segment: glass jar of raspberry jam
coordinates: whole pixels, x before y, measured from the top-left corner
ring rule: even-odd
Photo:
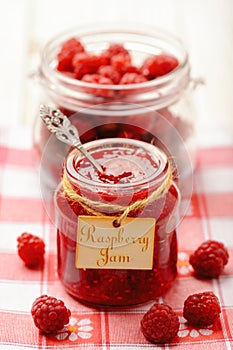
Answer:
[[[69,31],[54,38],[46,44],[42,51],[40,68],[38,74],[45,96],[40,101],[60,110],[72,119],[72,123],[78,128],[83,143],[97,139],[116,137],[138,139],[155,145],[164,150],[168,156],[173,155],[180,164],[179,174],[187,173],[187,165],[185,151],[189,154],[191,159],[195,164],[195,149],[194,126],[195,113],[192,99],[194,83],[190,77],[190,67],[188,54],[181,42],[169,33],[156,29],[145,29],[127,27],[113,26],[82,27]],[[41,156],[50,134],[37,116],[35,127],[34,140],[36,148]],[[149,65],[150,59],[156,56],[166,60],[159,67],[159,71],[150,76],[150,72],[155,69],[156,64]],[[55,139],[50,145],[51,149],[51,170],[48,166],[46,172],[54,171],[54,151],[60,147]],[[78,56],[72,61],[75,67],[66,66],[68,55],[78,49]],[[109,73],[113,66],[115,74]],[[121,79],[116,80],[116,74],[120,75]],[[185,147],[179,146],[182,141]],[[122,71],[127,73],[124,77]],[[106,78],[106,74],[112,78]]]
[[[179,191],[172,179],[172,170],[165,153],[153,145],[140,141],[129,139],[116,138],[92,141],[85,144],[86,148],[105,170],[103,174],[99,174],[81,154],[75,149],[68,154],[64,165],[62,182],[58,187],[55,194],[55,202],[58,257],[58,272],[60,279],[68,293],[81,302],[95,306],[123,306],[140,304],[154,299],[166,293],[176,276],[177,248],[177,229],[179,218]]]

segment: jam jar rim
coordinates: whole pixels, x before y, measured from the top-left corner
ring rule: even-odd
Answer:
[[[101,31],[101,26],[98,26],[100,29],[96,30],[96,27],[92,27],[92,32],[88,31],[82,35],[110,34],[111,29],[113,33],[119,33],[127,35],[141,35],[150,38],[155,38],[161,35],[163,36],[164,41],[172,42],[173,45],[178,45],[180,50],[182,50],[184,58],[177,68],[165,75],[149,81],[132,84],[109,84],[109,85],[86,82],[76,79],[74,79],[58,71],[48,62],[47,55],[51,46],[57,41],[60,45],[65,41],[63,39],[68,38],[69,33],[72,36],[75,32],[78,36],[78,31],[84,30],[92,26],[83,26],[72,28],[66,31],[64,31],[50,39],[43,48],[41,52],[41,67],[39,73],[43,79],[51,76],[51,74],[61,82],[66,84],[66,83],[73,87],[100,89],[109,89],[117,91],[120,90],[124,91],[141,89],[145,88],[155,88],[174,80],[176,78],[182,73],[189,75],[190,70],[189,63],[189,57],[188,53],[180,39],[169,32],[156,27],[151,27],[145,26],[136,30],[131,26],[125,26],[121,29],[114,28],[114,25],[110,25]],[[188,78],[187,85],[189,82]]]
[[[115,189],[116,187],[120,189],[125,190],[133,191],[139,187],[142,189],[144,186],[152,188],[159,184],[166,179],[169,168],[169,162],[166,154],[159,148],[151,144],[145,143],[147,142],[132,139],[118,138],[107,138],[105,139],[101,139],[88,142],[83,145],[87,150],[92,147],[99,151],[98,146],[109,144],[119,144],[138,147],[139,144],[149,155],[153,159],[157,158],[158,164],[158,168],[151,174],[149,178],[145,178],[138,181],[133,182],[129,183],[119,183],[115,184],[95,181],[79,174],[77,170],[75,169],[74,162],[77,161],[77,155],[81,154],[80,155],[80,159],[84,158],[80,152],[75,149],[69,153],[66,160],[64,169],[66,175],[73,185],[74,183],[91,186],[98,187],[98,189]]]

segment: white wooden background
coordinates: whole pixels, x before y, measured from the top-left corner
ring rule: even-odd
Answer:
[[[160,27],[170,31],[182,39],[189,51],[194,75],[203,77],[207,84],[198,90],[197,107],[198,114],[197,123],[199,144],[204,145],[208,144],[229,143],[233,141],[233,0],[64,0],[0,0],[0,41],[1,45],[0,62],[0,96],[1,100],[0,121],[0,128],[32,126],[38,104],[39,97],[36,84],[27,77],[36,66],[40,49],[51,37],[69,28],[86,24],[115,22],[136,23]]]

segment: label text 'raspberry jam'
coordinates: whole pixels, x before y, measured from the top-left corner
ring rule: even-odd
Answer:
[[[155,218],[126,218],[122,224],[117,229],[112,225],[114,218],[110,217],[96,216],[79,216],[78,223],[77,245],[76,254],[76,267],[88,268],[131,269],[152,269],[153,263],[154,238],[155,222]]]

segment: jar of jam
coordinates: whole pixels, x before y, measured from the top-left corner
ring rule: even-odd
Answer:
[[[195,164],[195,146],[194,127],[195,113],[192,97],[195,83],[190,76],[190,67],[188,54],[181,42],[169,33],[156,29],[143,29],[126,26],[122,27],[102,25],[94,28],[88,27],[81,27],[57,36],[47,43],[42,51],[38,76],[44,95],[40,102],[59,109],[70,118],[79,131],[82,143],[98,139],[117,137],[136,139],[151,143],[160,148],[167,154],[176,158],[180,174],[187,172],[187,154]],[[34,142],[40,157],[50,135],[38,116],[35,123]],[[54,156],[55,152],[63,152],[62,145],[55,140],[49,144],[50,150],[50,156],[45,171],[56,176],[56,162]]]
[[[92,141],[83,145],[105,170],[102,174],[98,173],[84,156],[76,150],[70,152],[65,161],[62,180],[55,193],[55,202],[58,257],[58,273],[61,281],[68,293],[81,302],[94,306],[123,306],[140,304],[154,299],[166,292],[176,277],[177,249],[177,228],[179,221],[179,191],[172,178],[172,168],[165,153],[153,145],[140,141],[129,139],[116,138]]]

